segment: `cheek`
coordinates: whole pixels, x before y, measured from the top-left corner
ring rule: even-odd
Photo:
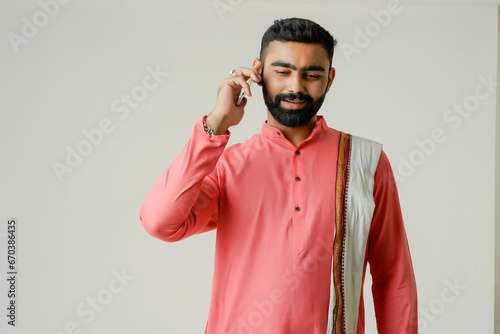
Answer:
[[[317,84],[315,83],[314,87],[311,87],[310,93],[313,98],[316,99],[317,99],[323,96],[326,92],[328,86],[328,82],[318,82]]]
[[[280,84],[279,80],[273,80],[273,79],[268,77],[265,81],[265,85],[267,90],[270,95],[274,96],[280,93],[282,93],[282,88]]]

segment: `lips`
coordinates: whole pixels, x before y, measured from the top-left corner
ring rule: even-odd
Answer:
[[[299,110],[303,109],[306,105],[307,101],[300,99],[283,99],[281,100],[282,104],[282,107],[288,110]]]
[[[288,99],[284,99],[282,100],[289,103],[300,104],[307,102],[305,100],[293,99],[295,100]]]

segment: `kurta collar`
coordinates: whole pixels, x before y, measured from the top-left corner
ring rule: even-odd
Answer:
[[[261,135],[270,139],[277,140],[275,139],[282,140],[288,142],[283,133],[279,129],[272,126],[268,124],[266,120],[262,126],[261,131]],[[304,142],[308,141],[319,134],[328,130],[328,126],[324,117],[318,114],[317,120],[311,133],[307,139]]]

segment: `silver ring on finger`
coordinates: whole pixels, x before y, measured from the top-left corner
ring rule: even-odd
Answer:
[[[237,76],[236,72],[237,71],[233,69],[233,70],[230,71],[230,77],[236,77]]]

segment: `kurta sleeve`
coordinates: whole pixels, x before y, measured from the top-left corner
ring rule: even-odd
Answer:
[[[191,137],[181,153],[174,159],[169,167],[155,183],[149,192],[139,212],[140,221],[147,232],[153,236],[165,241],[177,241],[195,234],[215,229],[217,225],[218,202],[220,195],[217,178],[216,165],[229,139],[229,131],[222,135],[210,136],[204,131],[203,122],[206,116],[195,124]]]
[[[375,208],[368,240],[368,260],[373,283],[372,289],[378,332],[380,334],[417,334],[417,298],[416,285],[408,243],[402,217],[395,179],[387,155],[382,151],[375,175],[374,194]]]

